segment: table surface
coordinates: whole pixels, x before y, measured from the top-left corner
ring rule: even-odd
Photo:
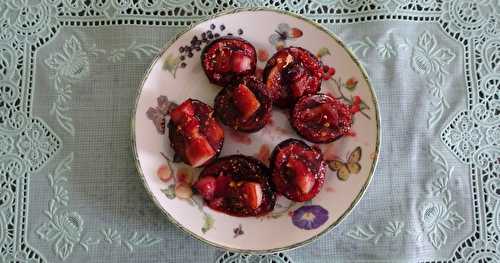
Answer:
[[[7,0],[0,3],[0,262],[287,262],[409,262],[432,261],[471,262],[500,262],[500,0],[373,0],[251,1],[107,0],[76,1],[64,0]],[[258,256],[224,253],[190,238],[168,222],[148,197],[136,171],[130,147],[130,118],[137,89],[150,62],[166,42],[193,23],[223,10],[244,6],[267,6],[291,11],[321,23],[344,41],[365,65],[379,100],[382,136],[380,159],[372,182],[363,199],[342,224],[312,244],[295,250],[274,255]]]

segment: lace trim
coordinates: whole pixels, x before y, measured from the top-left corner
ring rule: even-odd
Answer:
[[[232,7],[265,5],[304,14],[321,23],[353,23],[386,20],[394,20],[438,22],[449,35],[463,44],[465,49],[465,68],[467,88],[467,109],[457,114],[442,131],[441,139],[462,163],[470,163],[476,232],[459,246],[452,259],[467,262],[481,260],[498,260],[499,207],[498,194],[499,160],[499,139],[500,121],[498,117],[499,97],[495,89],[500,83],[499,41],[500,5],[494,1],[445,0],[441,1],[419,0],[313,0],[305,2],[288,0],[274,1],[218,1],[196,0],[191,1],[157,0],[138,2],[134,0],[88,1],[53,0],[27,1],[7,0],[0,3],[3,15],[0,19],[0,74],[1,80],[0,131],[0,160],[1,170],[0,209],[0,252],[3,261],[42,261],[42,256],[25,244],[29,180],[28,176],[44,166],[62,146],[62,142],[42,120],[32,118],[33,69],[38,48],[51,40],[61,26],[95,26],[129,24],[183,26],[224,9]],[[436,81],[428,85],[429,90],[437,99],[436,120],[430,118],[429,127],[433,127],[448,105],[442,93],[442,82]],[[61,121],[60,125],[71,134],[71,126]],[[391,56],[391,51],[382,51],[382,57]],[[55,112],[55,117],[64,120],[65,115]],[[486,229],[481,227],[482,220],[486,221]],[[114,58],[122,56],[119,51]],[[447,58],[440,61],[446,64]],[[61,104],[59,112],[65,107]],[[20,218],[16,225],[15,218]]]

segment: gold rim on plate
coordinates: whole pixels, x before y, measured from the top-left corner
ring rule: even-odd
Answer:
[[[377,99],[365,69],[351,51],[339,40],[337,36],[321,25],[294,13],[278,9],[263,7],[257,7],[253,8],[237,8],[218,13],[191,25],[185,30],[177,35],[166,43],[159,54],[156,56],[146,71],[137,93],[131,119],[131,137],[132,149],[137,170],[148,194],[155,204],[168,219],[172,223],[192,237],[204,243],[226,251],[249,254],[267,254],[281,252],[298,248],[310,243],[314,241],[334,228],[345,218],[360,201],[372,179],[378,160],[380,141],[380,119]],[[375,110],[377,134],[373,161],[366,181],[356,197],[351,204],[339,218],[325,229],[314,236],[295,244],[282,247],[264,250],[248,250],[228,247],[210,241],[186,228],[176,220],[160,205],[158,201],[152,193],[145,179],[138,157],[136,145],[135,122],[135,117],[140,96],[144,87],[145,82],[149,75],[153,67],[171,45],[183,35],[195,27],[204,22],[223,16],[241,12],[251,12],[253,11],[265,11],[274,12],[294,17],[314,26],[321,31],[327,34],[348,53],[351,58],[358,67],[367,83]]]

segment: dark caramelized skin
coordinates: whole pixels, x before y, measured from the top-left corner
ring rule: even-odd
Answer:
[[[281,49],[268,61],[263,74],[265,84],[269,91],[275,105],[285,108],[293,105],[301,96],[309,94],[314,94],[320,91],[323,73],[322,64],[315,56],[305,49],[298,47],[290,47]]]
[[[272,101],[267,90],[262,82],[253,76],[245,78],[240,82],[227,87],[219,92],[215,99],[214,106],[214,110],[217,117],[221,122],[235,130],[243,132],[255,132],[261,129],[271,120]]]
[[[244,76],[253,75],[255,72],[257,58],[255,48],[250,43],[243,39],[235,37],[222,37],[215,40],[206,46],[202,52],[201,56],[202,66],[207,76],[211,83],[224,87]]]
[[[272,154],[271,158],[272,180],[277,191],[292,201],[302,202],[310,200],[318,194],[324,182],[326,165],[320,150],[309,146],[305,143],[299,140],[293,139],[288,139],[277,145]]]
[[[205,167],[201,173],[198,181],[195,185],[195,189],[202,195],[208,206],[215,210],[231,215],[240,217],[259,216],[267,213],[273,210],[276,199],[275,193],[271,187],[268,168],[262,163],[255,158],[241,155],[230,155],[232,156],[223,157]],[[257,184],[260,192],[258,203],[256,197],[252,195],[252,191]]]
[[[222,128],[218,122],[213,116],[213,111],[211,107],[198,100],[192,99],[188,99],[170,112],[170,120],[168,124],[170,144],[174,150],[177,157],[187,164],[197,167],[201,166],[215,159],[222,149],[224,138],[224,133]]]
[[[297,131],[297,133],[307,140],[316,143],[326,143],[331,142],[345,135],[350,133],[352,122],[352,114],[349,106],[343,103],[339,100],[327,94],[317,94],[302,97],[295,105],[292,111],[291,118],[292,127]]]

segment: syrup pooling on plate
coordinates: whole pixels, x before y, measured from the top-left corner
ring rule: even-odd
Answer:
[[[252,216],[259,216],[267,213],[273,210],[276,199],[275,194],[269,181],[269,170],[265,165],[255,158],[242,155],[230,155],[232,156],[223,157],[205,167],[201,173],[195,187],[196,191],[202,196],[210,208],[230,215],[243,217]]]
[[[320,191],[325,179],[326,165],[320,150],[309,146],[302,141],[295,139],[287,139],[277,145],[272,154],[271,159],[272,180],[275,186],[277,191],[293,201],[302,202],[310,200],[316,196]]]
[[[314,94],[320,91],[323,72],[322,63],[310,52],[300,47],[290,47],[288,48],[282,48],[269,59],[263,73],[265,83],[269,91],[275,105],[286,108],[292,106],[301,96],[309,94]]]
[[[224,139],[224,133],[222,128],[213,115],[213,111],[211,107],[200,101],[192,99],[188,99],[170,112],[170,120],[168,124],[170,143],[176,154],[182,161],[192,166],[197,167],[201,166],[214,159],[220,152],[222,148]]]
[[[248,42],[242,38],[232,37],[222,37],[215,40],[204,48],[201,57],[202,66],[210,82],[223,87],[244,76],[253,75],[255,72],[257,58],[255,48]]]

